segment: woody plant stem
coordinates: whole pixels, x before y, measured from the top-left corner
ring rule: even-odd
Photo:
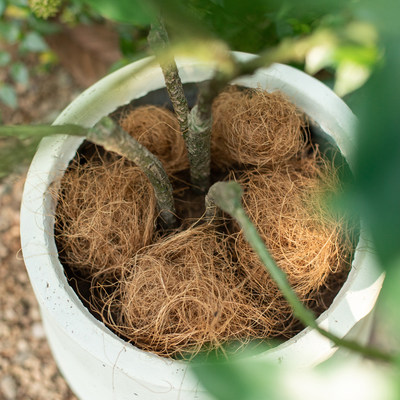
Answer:
[[[163,225],[170,228],[176,225],[174,202],[171,185],[167,175],[159,159],[146,148],[129,135],[109,118],[105,117],[94,127],[88,130],[87,135],[87,139],[95,144],[103,146],[108,151],[112,151],[126,158],[135,163],[148,178],[154,190],[161,219]]]
[[[108,151],[112,151],[126,158],[135,163],[148,178],[154,190],[161,219],[163,225],[170,228],[176,225],[175,211],[171,185],[167,175],[159,159],[118,126],[110,119],[110,118],[106,117],[92,128],[85,128],[81,126],[72,124],[64,125],[40,125],[0,126],[0,137],[15,137],[22,141],[27,138],[35,138],[40,139],[49,135],[62,134],[74,136],[85,136],[90,142],[103,147]]]

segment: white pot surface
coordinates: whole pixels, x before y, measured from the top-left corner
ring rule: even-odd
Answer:
[[[59,260],[53,234],[55,201],[48,192],[49,186],[62,175],[83,139],[60,135],[43,140],[29,170],[24,192],[21,213],[21,236],[23,253],[29,276],[40,306],[46,331],[53,353],[62,372],[77,396],[83,400],[183,399],[207,399],[207,395],[199,389],[199,385],[184,362],[168,360],[138,349],[120,339],[89,313],[68,283]],[[250,87],[261,87],[270,91],[281,90],[300,108],[335,142],[351,166],[351,157],[354,150],[356,118],[342,100],[320,82],[298,70],[284,65],[275,64],[269,68],[260,70],[252,77],[239,79],[235,82]],[[383,278],[368,240],[362,230],[351,271],[345,284],[329,309],[318,318],[319,325],[342,337],[348,337],[365,340],[369,333],[371,314],[381,287]],[[164,86],[161,70],[155,66],[135,73],[146,61],[139,61],[112,73],[88,89],[66,108],[56,120],[55,124],[73,123],[89,127],[120,106]],[[313,366],[331,357],[336,350],[329,341],[312,330],[306,329],[275,349],[260,354],[256,357],[303,367]],[[203,81],[212,75],[212,65],[191,59],[177,59],[183,83]],[[243,53],[234,53],[239,58],[244,60],[253,56]]]

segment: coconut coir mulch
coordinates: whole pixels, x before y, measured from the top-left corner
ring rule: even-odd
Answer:
[[[58,198],[56,229],[60,257],[76,276],[90,284],[90,304],[111,329],[140,348],[168,357],[192,356],[203,349],[215,349],[229,342],[244,344],[256,339],[289,338],[302,328],[293,317],[291,309],[246,241],[239,227],[227,216],[209,221],[194,218],[183,220],[181,227],[172,232],[163,232],[158,227],[154,194],[147,180],[134,164],[99,149],[90,156],[77,158],[64,176]],[[300,299],[319,313],[327,307],[345,279],[350,265],[353,248],[351,232],[342,219],[327,210],[323,205],[325,190],[336,191],[337,177],[334,169],[311,144],[304,117],[282,94],[232,87],[218,97],[213,105],[213,170],[239,182],[244,189],[243,204],[278,264],[286,273]],[[176,118],[165,108],[146,106],[121,114],[120,125],[157,155],[171,176],[178,202],[185,202],[190,193],[189,185],[183,182],[188,165],[183,141]]]

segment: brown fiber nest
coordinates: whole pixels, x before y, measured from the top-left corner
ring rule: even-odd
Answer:
[[[237,275],[236,266],[227,247],[227,238],[211,225],[201,225],[184,231],[162,240],[138,252],[132,260],[121,285],[121,291],[109,299],[107,309],[112,309],[116,316],[112,324],[113,328],[143,349],[152,351],[163,356],[183,356],[189,352],[195,355],[203,346],[216,347],[228,340],[254,337],[255,332],[251,326],[251,320],[257,312],[257,318],[262,318],[262,310],[254,310],[242,290],[242,284]]]
[[[261,174],[257,172],[246,172],[242,174],[239,182],[244,189],[243,201],[245,210],[257,228],[271,254],[279,266],[287,275],[290,283],[302,301],[317,302],[318,292],[327,289],[326,285],[332,285],[332,277],[336,276],[339,281],[343,281],[343,272],[349,271],[353,249],[354,232],[348,227],[345,218],[328,211],[324,202],[327,193],[337,190],[337,181],[335,171],[331,165],[316,158],[306,158]],[[255,253],[245,239],[243,233],[239,231],[236,235],[235,251],[239,262],[243,267],[249,289],[262,297],[279,296],[279,291]],[[282,302],[286,313],[287,306]]]
[[[203,224],[164,238],[138,252],[127,265],[118,290],[104,298],[103,317],[108,325],[140,348],[151,351],[163,356],[176,357],[192,356],[201,350],[218,348],[228,342],[247,344],[252,340],[279,337],[291,337],[299,327],[289,306],[256,255],[244,239],[242,233],[236,229],[227,235],[226,226]],[[331,290],[330,285],[337,285],[344,280],[349,267],[352,249],[350,237],[343,236],[343,221],[321,208],[323,189],[321,180],[326,174],[317,165],[317,160],[313,158],[295,162],[282,168],[262,175],[246,171],[239,181],[245,189],[244,202],[247,210],[280,267],[284,270],[301,300],[320,310],[323,300],[319,294]],[[324,184],[332,184],[331,177]]]
[[[56,216],[56,228],[58,248],[62,258],[68,261],[68,265],[85,277],[91,277],[96,274],[100,274],[107,278],[112,277],[119,279],[120,273],[124,263],[141,248],[149,244],[153,238],[155,228],[156,210],[156,203],[153,189],[144,174],[134,164],[110,154],[102,157],[97,154],[88,160],[75,160],[63,178],[61,184],[62,189],[58,196],[58,202]]]
[[[239,163],[261,168],[267,166],[284,162],[299,155],[306,146],[306,136],[304,132],[305,125],[304,117],[294,105],[288,101],[284,95],[278,92],[270,93],[260,89],[240,89],[236,86],[232,86],[218,96],[213,104],[213,163],[219,167],[228,166]]]
[[[294,319],[290,308],[233,221],[228,218],[210,223],[186,221],[174,232],[161,232],[156,229],[156,207],[153,191],[143,174],[131,163],[113,156],[96,154],[92,158],[75,161],[71,166],[62,181],[57,210],[57,243],[63,260],[79,275],[91,282],[91,305],[111,329],[140,348],[167,357],[181,357],[192,356],[202,349],[214,349],[233,340],[244,345],[252,340],[289,337],[299,332],[299,324]],[[244,205],[277,262],[284,270],[300,298],[320,313],[329,302],[325,296],[337,289],[344,280],[348,271],[353,247],[344,221],[328,212],[322,205],[322,195],[327,187],[332,191],[337,179],[334,170],[313,150],[306,146],[305,124],[298,111],[280,95],[254,90],[242,91],[232,88],[220,96],[214,106],[214,147],[219,153],[219,165],[242,164],[241,169],[231,172],[244,187]],[[179,140],[178,127],[162,108],[146,107],[129,114],[143,144],[162,158],[170,174],[184,168],[186,161],[175,159],[176,149],[158,128],[167,126],[174,140]],[[160,122],[165,114],[169,122]]]
[[[180,129],[178,121],[174,114],[166,108],[153,106],[142,106],[123,114],[120,118],[118,122],[123,129],[131,135],[150,151],[159,158],[167,172],[172,174],[188,168],[188,159],[185,144]]]

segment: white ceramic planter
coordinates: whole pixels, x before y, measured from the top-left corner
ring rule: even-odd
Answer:
[[[53,235],[55,203],[48,193],[49,186],[61,176],[84,138],[61,136],[43,139],[29,171],[23,197],[21,216],[22,249],[29,276],[40,306],[47,336],[57,363],[72,389],[81,400],[188,399],[204,399],[208,396],[199,389],[199,385],[184,362],[167,360],[140,350],[118,338],[88,312],[67,282],[59,260]],[[238,80],[237,83],[251,87],[261,86],[271,91],[279,90],[287,94],[338,146],[351,166],[351,155],[354,149],[354,130],[356,119],[348,107],[331,91],[318,81],[295,69],[282,65],[274,65],[267,69],[260,70],[255,76]],[[351,271],[347,281],[329,309],[318,318],[320,325],[342,337],[354,337],[364,341],[369,333],[370,317],[383,280],[365,236],[362,231]],[[81,94],[56,120],[56,124],[74,123],[88,127],[94,125],[100,118],[132,100],[164,86],[161,71],[157,66],[137,72],[145,61],[132,64],[106,77]],[[307,329],[282,345],[257,357],[302,367],[313,366],[333,355],[337,349],[327,340],[314,331]],[[183,82],[198,82],[209,78],[212,73],[212,65],[191,59],[177,60]],[[241,59],[249,59],[252,55],[235,53]]]

